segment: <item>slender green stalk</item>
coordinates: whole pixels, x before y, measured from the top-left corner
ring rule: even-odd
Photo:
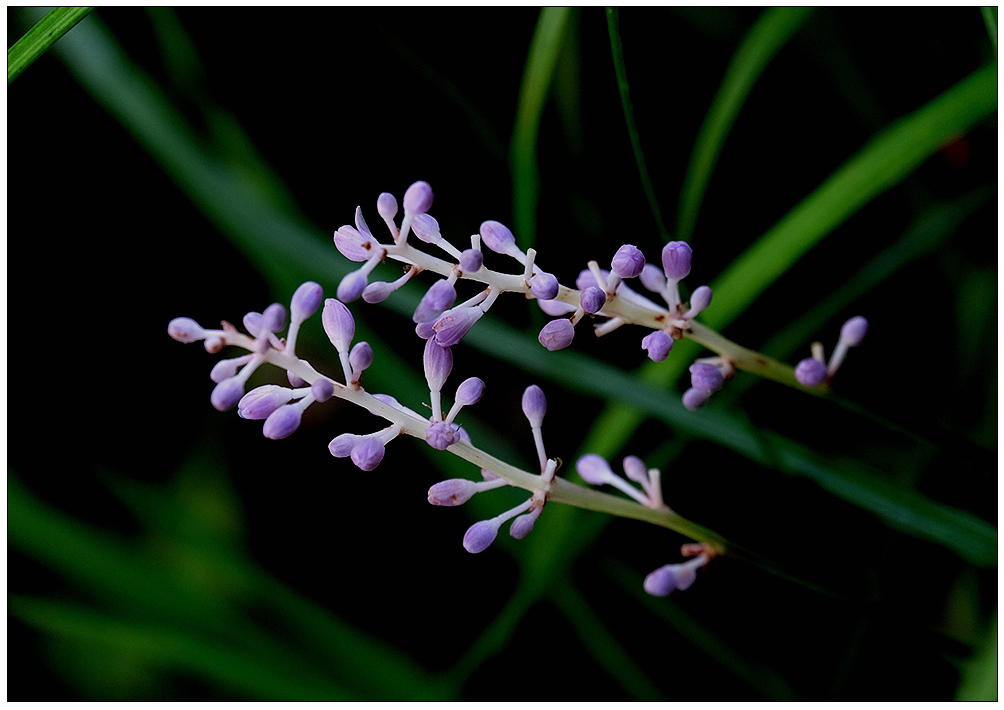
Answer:
[[[94,7],[57,7],[48,13],[8,50],[8,85],[52,45],[92,11]]]
[[[998,7],[982,7],[981,10],[987,29],[988,35],[992,43],[996,59],[997,53],[997,31]]]

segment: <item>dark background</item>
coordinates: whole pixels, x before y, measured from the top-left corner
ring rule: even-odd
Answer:
[[[326,442],[342,431],[366,432],[370,417],[337,404],[313,408],[301,431],[281,443],[264,440],[253,423],[211,409],[209,371],[216,358],[166,337],[166,322],[182,314],[209,325],[290,297],[271,288],[219,227],[52,56],[43,56],[8,88],[8,464],[10,472],[51,508],[141,546],[151,544],[142,524],[107,483],[122,478],[170,491],[195,457],[228,484],[235,530],[248,557],[292,589],[440,674],[459,662],[517,586],[520,550],[509,544],[472,557],[459,546],[472,512],[428,507],[424,492],[443,475],[413,442],[394,442],[380,468],[368,475],[326,454]],[[361,205],[376,228],[375,197],[423,178],[437,190],[433,214],[458,246],[487,218],[511,223],[512,188],[508,147],[537,9],[181,9],[175,12],[104,8],[84,22],[102,21],[210,145],[209,105],[235,117],[322,242]],[[996,571],[974,567],[942,547],[894,532],[873,516],[828,495],[812,483],[757,466],[709,442],[687,444],[663,475],[668,503],[683,514],[784,563],[798,582],[728,559],[667,605],[703,625],[730,654],[771,669],[799,699],[926,700],[950,698],[996,604]],[[755,384],[737,404],[752,423],[800,440],[824,456],[855,456],[938,502],[996,521],[996,200],[990,197],[933,252],[904,268],[835,320],[806,333],[803,358],[816,337],[832,348],[842,319],[864,312],[873,324],[865,347],[851,353],[840,383],[842,397],[928,441],[922,452],[859,415],[768,382]],[[726,142],[698,217],[692,287],[710,280],[879,131],[994,58],[979,9],[818,9],[760,77]],[[569,284],[589,258],[608,259],[622,242],[635,243],[654,259],[662,243],[639,180],[617,91],[603,10],[589,7],[574,14],[537,142],[541,195],[535,224],[540,261]],[[621,12],[621,32],[638,129],[662,212],[671,226],[690,150],[722,75],[759,9],[626,9]],[[991,119],[949,145],[825,238],[724,333],[756,348],[900,236],[926,207],[996,187],[996,124]],[[763,699],[749,683],[721,669],[717,656],[653,622],[652,605],[628,592],[679,543],[632,521],[614,520],[587,551],[575,553],[562,583],[575,584],[661,697],[684,700]],[[463,699],[613,700],[629,697],[552,604],[538,603],[520,620],[508,644],[461,682]],[[10,619],[7,698],[14,700],[125,699],[246,699],[244,692],[153,663],[131,680],[84,681],[72,671],[87,648]],[[517,405],[529,375],[474,351],[459,354],[451,383],[476,374],[489,384],[477,413],[523,467],[533,462],[532,442]],[[603,401],[549,385],[548,452],[570,462]],[[9,594],[78,599],[74,585],[18,548],[8,551]],[[417,369],[422,351],[406,320],[378,306],[359,305],[353,312]],[[635,336],[618,333],[598,342],[579,337],[574,348],[623,368],[643,364]],[[323,371],[337,362],[314,318],[306,327],[303,352]],[[532,334],[545,322],[535,310],[503,298],[494,313]],[[673,437],[662,422],[646,422],[626,452],[648,453]],[[173,71],[169,54],[191,46],[200,60]],[[289,278],[318,280],[332,296],[339,279],[324,273],[296,273]],[[27,28],[10,8],[8,46]],[[176,21],[184,32],[161,44],[156,33]],[[499,497],[483,503],[483,518],[504,510]]]

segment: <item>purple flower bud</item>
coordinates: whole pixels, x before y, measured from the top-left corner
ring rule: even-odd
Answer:
[[[363,300],[368,303],[378,303],[384,301],[395,290],[392,284],[385,282],[379,281],[368,284],[362,293]]]
[[[383,192],[378,196],[377,203],[377,210],[379,215],[387,222],[391,222],[397,214],[398,208],[398,203],[395,197],[391,193]]]
[[[334,390],[334,386],[331,381],[324,378],[318,378],[311,386],[311,394],[316,402],[325,402],[333,396]]]
[[[457,389],[455,400],[464,406],[472,405],[478,402],[483,395],[485,387],[484,381],[477,377],[470,377],[463,382]]]
[[[244,365],[251,359],[252,355],[248,354],[240,357],[221,360],[212,368],[210,375],[212,381],[219,383],[228,378],[232,377],[236,374],[238,367]]]
[[[570,313],[574,313],[577,307],[563,301],[553,300],[537,300],[538,305],[543,312],[552,316],[561,316]]]
[[[580,273],[576,280],[576,288],[583,292],[590,287],[599,287],[599,286],[594,275],[590,269],[583,269]],[[602,269],[600,271],[605,282],[609,276],[610,272]]]
[[[343,225],[334,234],[334,242],[339,252],[349,260],[359,262],[368,260],[372,255],[377,245],[369,235],[364,235],[354,228],[348,225]]]
[[[537,428],[542,425],[542,421],[545,415],[547,405],[545,396],[541,388],[536,385],[531,385],[526,388],[522,397],[522,410],[529,421],[532,427]]]
[[[707,285],[696,288],[692,295],[690,302],[689,314],[695,315],[705,309],[710,305],[712,298],[712,289]]]
[[[863,340],[868,330],[868,321],[863,317],[857,316],[850,319],[843,324],[840,334],[840,340],[850,347],[859,345]]]
[[[666,284],[666,280],[663,271],[653,264],[646,264],[642,270],[640,276],[640,280],[645,288],[656,293],[661,293]]]
[[[536,520],[540,513],[540,507],[532,512],[516,517],[513,521],[510,527],[510,535],[515,539],[524,539],[532,530]]]
[[[278,408],[288,403],[293,397],[293,391],[287,388],[276,385],[264,385],[254,389],[243,396],[238,404],[238,413],[241,418],[255,420],[266,419]]]
[[[214,389],[211,395],[211,402],[216,409],[220,411],[225,411],[236,405],[243,395],[244,381],[237,377],[231,377],[221,381]]]
[[[423,296],[413,316],[413,321],[419,323],[433,321],[439,318],[442,313],[451,307],[456,298],[455,286],[445,279],[441,279],[433,284]]]
[[[795,375],[798,382],[805,386],[812,387],[818,386],[824,383],[827,377],[827,368],[825,364],[814,358],[810,357],[799,362],[795,369]]]
[[[377,467],[384,457],[385,453],[385,445],[376,436],[363,437],[351,450],[350,457],[355,465],[364,471],[371,471]]]
[[[423,358],[425,376],[431,391],[440,391],[452,369],[453,363],[453,356],[449,348],[441,346],[433,339],[428,339],[426,343]]]
[[[705,390],[691,387],[684,394],[682,398],[683,405],[690,411],[695,411],[704,406],[710,396],[710,392]]]
[[[661,331],[654,331],[644,337],[641,342],[641,347],[647,351],[650,359],[656,362],[660,362],[665,360],[673,346],[673,339],[667,332]]]
[[[499,524],[495,519],[477,522],[469,528],[465,534],[463,541],[463,545],[466,550],[471,553],[478,553],[484,551],[493,543],[497,536]]]
[[[416,326],[415,331],[418,336],[424,340],[428,340],[434,337],[436,333],[434,326],[435,320],[423,323],[418,323]]]
[[[434,327],[436,334],[435,338],[439,345],[446,347],[457,344],[470,330],[474,325],[484,314],[480,307],[470,306],[450,310],[435,322]]]
[[[419,181],[412,184],[405,193],[404,198],[404,207],[406,212],[415,214],[427,212],[431,208],[433,200],[433,194],[431,186],[427,182]]]
[[[438,221],[430,215],[424,213],[416,215],[412,223],[411,228],[414,234],[421,240],[427,243],[435,243],[442,238]]]
[[[344,433],[334,438],[328,445],[329,451],[334,457],[342,458],[350,456],[352,450],[364,437],[349,433]]]
[[[639,483],[648,483],[648,473],[645,465],[639,457],[629,455],[624,458],[623,463],[623,468],[627,478]]]
[[[446,506],[456,506],[467,502],[477,491],[476,485],[471,481],[464,479],[450,479],[433,485],[428,491],[428,502],[433,505]]]
[[[174,339],[180,342],[189,343],[203,339],[205,336],[205,331],[197,322],[190,318],[181,317],[173,319],[169,324],[168,329],[168,334]]]
[[[480,250],[468,249],[461,253],[459,264],[462,271],[470,273],[478,271],[483,264],[483,254]]]
[[[342,279],[337,288],[336,294],[339,300],[345,303],[355,300],[361,296],[367,285],[368,279],[368,274],[361,270],[356,270],[348,274]]]
[[[584,311],[588,313],[596,313],[602,308],[606,301],[606,295],[603,290],[596,286],[592,286],[582,291],[580,298],[580,304]]]
[[[684,590],[690,587],[696,579],[696,570],[693,566],[686,564],[669,564],[659,568],[648,575],[644,582],[644,589],[650,594],[656,596],[665,596],[677,589]]]
[[[271,413],[266,419],[263,428],[263,432],[266,437],[273,440],[277,440],[285,438],[292,434],[298,427],[301,421],[302,407],[295,404],[288,404],[280,407]]]
[[[207,352],[211,354],[217,354],[224,346],[223,340],[218,337],[212,337],[204,340],[204,347]]]
[[[496,252],[502,254],[507,254],[515,244],[515,239],[511,231],[504,225],[499,222],[493,220],[489,220],[482,223],[480,229],[480,233],[482,241],[487,247]]]
[[[325,303],[322,313],[322,325],[333,346],[340,352],[347,352],[355,333],[355,327],[354,320],[348,308],[339,300],[328,298]]]
[[[453,424],[447,424],[444,422],[434,422],[428,427],[425,438],[428,444],[433,448],[439,450],[445,450],[450,446],[460,441],[459,427]]]
[[[373,358],[373,352],[371,347],[366,341],[360,342],[353,346],[349,354],[349,363],[353,373],[359,374],[366,369],[372,364]]]
[[[300,285],[295,292],[291,300],[291,320],[296,323],[301,323],[315,313],[320,306],[323,298],[323,290],[321,286],[315,282],[309,281]]]
[[[550,351],[556,351],[567,347],[572,343],[574,336],[574,327],[569,319],[560,318],[549,322],[542,328],[538,336],[538,340],[544,347]]]
[[[287,371],[287,379],[290,385],[295,388],[299,388],[306,385],[306,381],[291,371]]]
[[[242,320],[243,325],[249,334],[254,337],[258,337],[262,324],[262,314],[255,312],[250,312],[245,314]]]
[[[632,278],[640,275],[645,265],[645,258],[641,251],[634,245],[626,244],[619,248],[612,260],[611,265],[611,270],[622,278]]]
[[[710,393],[716,391],[722,387],[724,381],[724,377],[717,367],[708,363],[697,362],[690,366],[691,380],[692,387]]]
[[[607,482],[608,478],[614,475],[607,461],[597,454],[586,454],[579,458],[576,464],[576,469],[580,476],[588,483],[592,485],[602,485]]]
[[[531,290],[535,297],[541,300],[550,300],[555,298],[559,291],[559,283],[556,277],[549,273],[540,271],[530,279],[530,284]]]
[[[273,303],[265,309],[262,315],[262,327],[269,332],[276,333],[284,328],[286,321],[286,309],[280,303]]]
[[[684,241],[671,241],[664,246],[662,253],[663,268],[667,278],[678,281],[684,278],[690,273],[692,262],[692,248]]]

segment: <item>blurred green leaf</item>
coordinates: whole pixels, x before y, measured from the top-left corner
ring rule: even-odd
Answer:
[[[962,681],[954,698],[959,701],[991,701],[996,702],[998,698],[998,649],[997,614],[995,610],[990,629],[984,642],[975,655],[964,667]]]
[[[661,243],[669,241],[669,234],[664,222],[642,149],[639,135],[635,121],[624,59],[619,26],[619,11],[617,7],[606,7],[606,14],[614,67],[629,137],[644,191],[661,237]]]
[[[995,5],[992,7],[981,7],[981,11],[987,28],[988,35],[991,41],[996,58],[997,52],[997,39],[998,9]]]
[[[536,156],[538,135],[543,108],[556,67],[564,30],[570,13],[575,10],[568,7],[544,7],[541,11],[530,47],[518,101],[515,125],[510,147],[510,164],[512,168],[515,232],[523,249],[534,247],[536,208],[539,197],[539,179]]]
[[[812,11],[811,7],[777,7],[765,10],[746,36],[732,59],[696,138],[681,191],[676,238],[685,241],[691,239],[702,199],[726,137],[753,85],[776,54],[808,18]]]
[[[54,43],[88,15],[95,8],[91,7],[58,7],[53,9],[40,20],[20,39],[8,50],[8,86],[16,78]]]

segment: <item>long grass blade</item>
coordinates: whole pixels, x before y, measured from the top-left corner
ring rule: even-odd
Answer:
[[[92,11],[94,7],[56,7],[48,13],[8,50],[8,85],[50,47]]]

